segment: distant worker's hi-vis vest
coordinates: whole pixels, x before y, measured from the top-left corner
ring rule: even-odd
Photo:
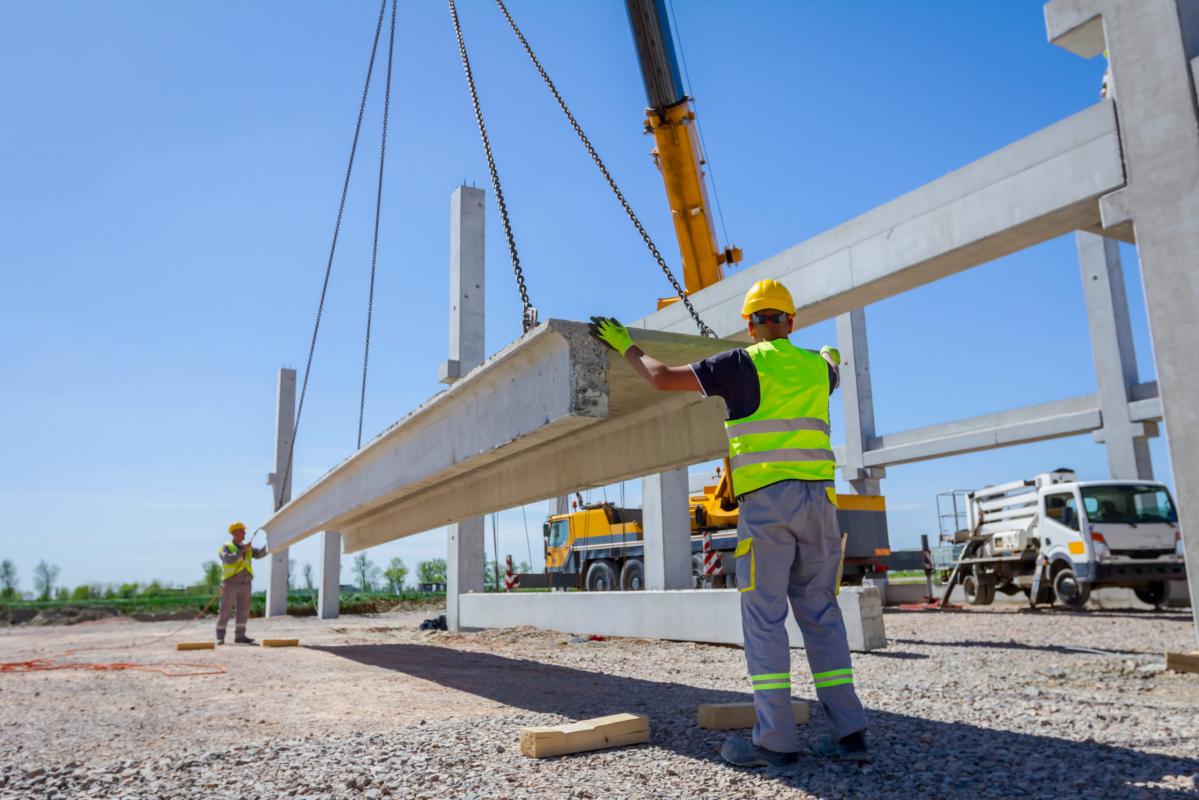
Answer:
[[[819,354],[793,346],[786,338],[752,345],[746,349],[756,369],[760,388],[760,406],[751,416],[725,422],[729,441],[733,488],[738,496],[783,480],[833,481],[835,460],[830,441],[828,364]]]
[[[227,580],[243,571],[247,572],[253,578],[252,559],[252,553],[247,551],[243,558],[231,564],[226,564],[222,562],[222,579]],[[224,549],[231,554],[238,552],[238,548],[235,543],[229,542],[224,545]]]

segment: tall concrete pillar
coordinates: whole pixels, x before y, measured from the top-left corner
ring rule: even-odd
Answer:
[[[690,529],[688,478],[686,467],[673,470],[642,478],[643,505],[644,569],[645,588],[649,590],[692,589],[692,559]]]
[[[335,619],[339,617],[340,603],[340,580],[342,537],[338,532],[325,531],[320,534],[321,567],[319,579],[318,612],[319,619]]]
[[[292,489],[291,449],[294,426],[296,387],[296,370],[282,367],[278,372],[275,455],[275,470],[267,476],[267,484],[273,488],[273,510],[277,510],[290,501]],[[289,554],[289,549],[285,547],[271,554],[265,614],[269,617],[287,614]]]
[[[484,247],[485,241],[483,189],[460,185],[451,195],[450,243],[449,358],[440,368],[439,381],[450,385],[483,362],[486,356],[484,291],[485,279]],[[467,519],[447,527],[447,626],[449,630],[459,630],[459,596],[464,593],[483,591],[485,562],[484,518],[480,516]]]
[[[1110,474],[1113,479],[1151,480],[1153,476],[1148,439],[1157,433],[1155,423],[1132,422],[1129,410],[1132,387],[1138,383],[1138,372],[1118,241],[1086,232],[1076,232],[1076,239],[1103,425],[1102,429],[1094,432],[1095,440],[1106,445]]]
[[[837,345],[842,357],[840,372],[840,387],[842,399],[845,434],[845,461],[842,468],[843,477],[849,482],[852,492],[861,495],[881,495],[881,478],[886,477],[883,467],[867,467],[864,462],[864,455],[875,432],[875,424],[867,338],[866,321],[864,309],[858,309],[838,316],[836,320]]]
[[[1199,271],[1195,267],[1199,246],[1199,117],[1197,113],[1196,74],[1199,70],[1199,0],[1053,0],[1044,7],[1049,40],[1088,59],[1108,50],[1118,98],[1118,124],[1127,180],[1126,188],[1101,199],[1100,207],[1105,229],[1132,220],[1140,264],[1180,519],[1197,642],[1199,638],[1199,403],[1199,329],[1194,314],[1199,305]]]

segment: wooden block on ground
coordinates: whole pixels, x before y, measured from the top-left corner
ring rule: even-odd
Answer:
[[[263,639],[261,643],[263,647],[294,647],[299,645],[299,639]]]
[[[754,704],[750,702],[736,702],[732,703],[701,704],[697,707],[698,727],[706,729],[748,729],[754,726],[756,719]],[[810,718],[807,701],[795,700],[792,703],[796,724],[806,724]]]
[[[559,726],[522,728],[520,732],[520,744],[523,755],[535,758],[542,758],[642,743],[649,741],[649,717],[624,713]]]
[[[1165,654],[1166,662],[1166,669],[1171,671],[1182,672],[1199,673],[1199,651],[1193,651],[1190,653],[1168,652]]]
[[[178,651],[198,650],[215,649],[215,642],[181,642],[176,645]]]

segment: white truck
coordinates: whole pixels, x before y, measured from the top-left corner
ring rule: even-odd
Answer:
[[[956,583],[961,583],[967,601],[973,605],[990,605],[997,591],[1011,595],[1023,590],[1031,604],[1060,602],[1068,608],[1082,609],[1094,587],[1128,587],[1146,604],[1158,606],[1166,599],[1168,581],[1185,579],[1183,553],[1177,513],[1166,485],[1148,481],[1078,481],[1074,471],[1063,469],[1027,479],[966,493],[966,527],[951,535],[955,544],[963,545],[943,595],[944,605]]]

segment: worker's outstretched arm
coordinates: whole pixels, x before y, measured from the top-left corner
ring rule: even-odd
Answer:
[[[690,366],[677,367],[668,365],[642,352],[632,341],[627,329],[614,318],[592,317],[592,322],[589,327],[592,336],[623,355],[635,371],[650,384],[661,390],[672,391],[700,391],[701,387],[698,380]]]

